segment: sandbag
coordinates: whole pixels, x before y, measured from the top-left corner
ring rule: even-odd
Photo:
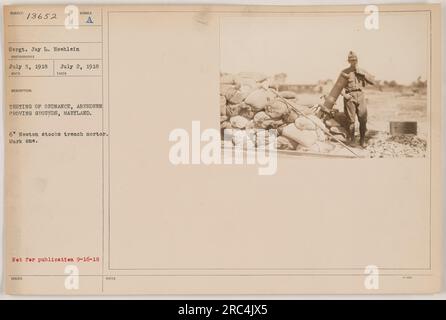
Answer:
[[[301,113],[305,115],[309,115],[314,113],[313,112],[310,107],[306,106],[307,105],[302,105],[294,103],[291,101],[286,101],[289,103]]]
[[[288,113],[288,109],[287,105],[283,102],[279,100],[276,100],[269,104],[265,107],[265,113],[271,117],[272,119],[277,120],[281,118],[287,114]]]
[[[308,116],[308,117],[312,122],[316,124],[316,127],[321,129],[325,131],[327,131],[327,130],[323,122],[320,118],[313,114],[309,115]]]
[[[288,112],[283,116],[283,121],[286,123],[294,123],[295,121],[299,116],[292,108],[288,108]]]
[[[316,128],[316,126],[309,118],[302,116],[300,117],[299,117],[295,120],[294,124],[296,127],[297,128],[301,130],[315,130]]]
[[[230,103],[234,104],[238,104],[242,102],[245,98],[245,97],[241,92],[237,90],[232,96],[228,99]]]
[[[260,87],[266,90],[268,90],[270,87],[271,83],[271,79],[269,78],[265,80],[260,82]],[[274,96],[275,98],[275,95]]]
[[[228,104],[226,107],[226,115],[230,117],[232,117],[240,114],[241,104]]]
[[[230,118],[226,116],[220,116],[220,123],[221,123],[228,120]]]
[[[321,130],[326,130],[325,126],[321,119],[316,116],[313,114],[306,116],[304,118],[304,116],[297,118],[295,122],[295,126],[299,129],[304,130],[315,130],[318,128],[323,129]]]
[[[265,112],[261,111],[261,112],[256,113],[253,119],[254,123],[256,128],[261,128],[266,129],[268,125],[271,121],[272,120]]]
[[[244,129],[249,120],[241,116],[238,115],[230,118],[230,122],[233,128]]]
[[[285,123],[278,127],[277,128],[278,135],[282,135],[283,131],[283,129],[289,124]]]
[[[239,115],[240,115],[250,120],[254,118],[255,112],[254,112],[252,107],[251,106],[244,103],[242,103],[240,109]]]
[[[282,135],[294,141],[303,146],[308,147],[312,146],[317,140],[317,135],[315,130],[303,130],[299,129],[293,124],[288,124],[283,130]]]
[[[326,141],[327,138],[325,134],[322,129],[318,128],[316,128],[316,130],[317,138],[319,142],[323,142]]]
[[[270,104],[274,99],[274,94],[270,92],[263,89],[258,89],[249,94],[245,100],[245,102],[253,107],[255,112],[257,112],[261,111],[265,109],[266,105]]]
[[[269,117],[265,112],[261,111],[261,112],[256,113],[253,120],[256,128],[266,129],[270,129],[271,128],[275,129],[283,125],[283,120],[279,119],[280,120],[274,120]]]
[[[294,141],[284,136],[278,136],[277,141],[277,149],[282,150],[295,150],[297,146],[297,143]]]
[[[252,88],[248,86],[241,86],[239,90],[243,98],[244,101],[251,93],[257,89],[258,88]]]
[[[282,98],[289,99],[295,99],[297,95],[296,94],[295,92],[291,91],[280,91],[279,94]]]
[[[249,78],[244,78],[236,76],[234,80],[236,84],[240,86],[241,87],[248,87],[252,89],[254,89],[257,87],[257,83],[255,79]]]
[[[232,97],[234,95],[239,91],[234,87],[236,86],[230,85],[221,85],[220,88],[220,95],[223,95],[228,102]]]
[[[225,96],[223,97],[229,96],[229,97],[233,95],[236,91],[238,89],[235,85],[229,84],[220,84],[220,95]]]

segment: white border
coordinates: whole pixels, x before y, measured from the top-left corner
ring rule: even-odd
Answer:
[[[300,300],[312,299],[325,300],[329,299],[336,300],[343,300],[350,299],[359,300],[398,299],[431,299],[446,300],[446,276],[443,277],[443,289],[441,293],[430,295],[316,295],[196,295],[185,295],[115,296],[13,296],[4,294],[4,227],[3,223],[4,173],[4,142],[3,97],[4,81],[0,87],[0,93],[2,104],[0,127],[0,245],[0,300],[16,300],[39,299],[43,300],[54,299],[70,300],[87,299],[107,300],[122,299],[147,299],[162,300],[187,299],[218,300],[222,299],[261,300],[269,299]],[[444,0],[430,1],[411,0],[395,1],[384,0],[370,1],[358,0],[354,1],[318,0],[314,1],[296,0],[278,0],[274,1],[260,0],[253,1],[245,0],[238,1],[234,0],[217,1],[207,0],[181,1],[182,0],[150,1],[132,0],[131,4],[226,4],[239,5],[243,4],[256,5],[341,5],[396,4],[441,3],[443,20],[446,16],[446,6]],[[55,5],[60,4],[84,4],[95,5],[130,4],[118,0],[96,0],[92,1],[76,0],[67,1],[51,0],[42,1],[36,0],[23,1],[19,0],[6,1],[0,0],[1,6],[8,5],[30,4],[34,5],[43,4]],[[3,7],[0,17],[0,26],[1,34],[0,55],[1,59],[0,72],[3,80]],[[443,257],[446,257],[446,237],[443,236]],[[443,80],[443,105],[445,102],[446,84]],[[443,211],[443,230],[446,230],[446,218]],[[443,166],[443,185],[446,181],[446,171]],[[446,268],[445,259],[443,259],[443,274],[446,275]],[[445,79],[446,73],[445,63],[443,63],[443,79]],[[443,139],[443,150],[446,150],[446,139]],[[446,34],[445,24],[442,24],[443,35]],[[445,112],[443,112],[443,128],[445,123]],[[442,155],[445,159],[446,152]],[[445,56],[443,49],[443,61]]]

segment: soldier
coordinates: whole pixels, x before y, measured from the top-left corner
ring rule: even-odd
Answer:
[[[354,52],[350,51],[348,55],[348,62],[350,63],[350,67],[342,71],[344,75],[347,79],[347,83],[344,88],[343,92],[340,93],[344,98],[344,110],[347,120],[347,127],[350,143],[354,145],[355,141],[355,118],[358,117],[360,134],[360,144],[364,149],[366,146],[365,140],[367,117],[367,107],[365,103],[364,93],[363,93],[362,89],[366,84],[375,85],[373,77],[364,70],[357,67],[358,61],[357,55]]]

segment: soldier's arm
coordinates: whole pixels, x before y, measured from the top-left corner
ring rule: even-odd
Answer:
[[[359,74],[363,76],[365,81],[369,84],[371,85],[375,85],[375,81],[373,76],[363,69],[360,69],[356,72]]]

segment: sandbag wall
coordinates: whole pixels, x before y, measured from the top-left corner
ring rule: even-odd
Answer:
[[[241,73],[237,74],[222,74],[220,80],[220,122],[223,136],[223,129],[248,130],[255,133],[261,130],[277,129],[277,148],[283,150],[297,150],[328,153],[336,147],[329,141],[329,137],[326,133],[333,127],[341,139],[345,136],[339,123],[335,121],[330,122],[331,126],[327,127],[314,113],[313,109],[307,106],[299,105],[296,94],[290,91],[277,92],[273,81],[265,75],[254,73]],[[259,141],[258,137],[251,137],[257,146],[267,142]],[[295,111],[288,103],[299,111]]]

